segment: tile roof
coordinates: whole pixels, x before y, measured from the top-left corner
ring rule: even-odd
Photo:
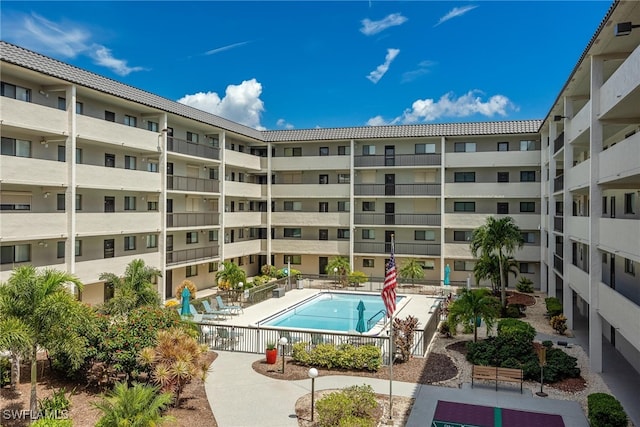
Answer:
[[[371,126],[260,131],[223,118],[96,74],[18,46],[0,40],[0,60],[42,73],[59,79],[144,105],[204,123],[260,141],[273,142],[383,138],[396,138],[515,134],[538,133],[542,120],[503,121],[463,123]]]

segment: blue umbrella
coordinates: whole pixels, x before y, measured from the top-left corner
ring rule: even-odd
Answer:
[[[365,308],[364,304],[362,300],[361,299],[357,307],[358,313],[358,321],[356,327],[356,331],[360,333],[363,333],[367,331],[364,320],[364,314]]]
[[[182,297],[181,312],[180,311],[181,316],[191,316],[192,314],[190,310],[190,292],[186,285],[182,292],[181,297]]]
[[[444,285],[450,285],[450,269],[449,264],[446,264],[444,271]]]

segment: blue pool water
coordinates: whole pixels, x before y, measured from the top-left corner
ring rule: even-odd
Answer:
[[[358,320],[358,313],[357,306],[361,300],[365,306],[364,315],[365,326],[367,330],[371,329],[377,322],[386,316],[385,307],[380,295],[373,294],[334,293],[326,292],[317,295],[296,306],[290,308],[274,317],[266,319],[261,325],[293,328],[298,329],[310,329],[327,330],[344,332],[355,331]],[[398,295],[397,303],[404,297]]]

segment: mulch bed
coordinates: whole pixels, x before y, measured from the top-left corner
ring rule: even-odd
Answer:
[[[536,300],[534,296],[522,293],[511,291],[507,291],[507,304],[517,304],[527,306],[531,306],[535,304]]]

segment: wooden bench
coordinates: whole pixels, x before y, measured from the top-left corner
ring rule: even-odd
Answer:
[[[495,381],[496,392],[498,389],[498,381],[509,382],[519,382],[520,384],[521,393],[523,393],[523,370],[521,369],[508,368],[485,366],[477,365],[473,365],[472,372],[472,389],[474,384],[474,380],[482,380]]]

